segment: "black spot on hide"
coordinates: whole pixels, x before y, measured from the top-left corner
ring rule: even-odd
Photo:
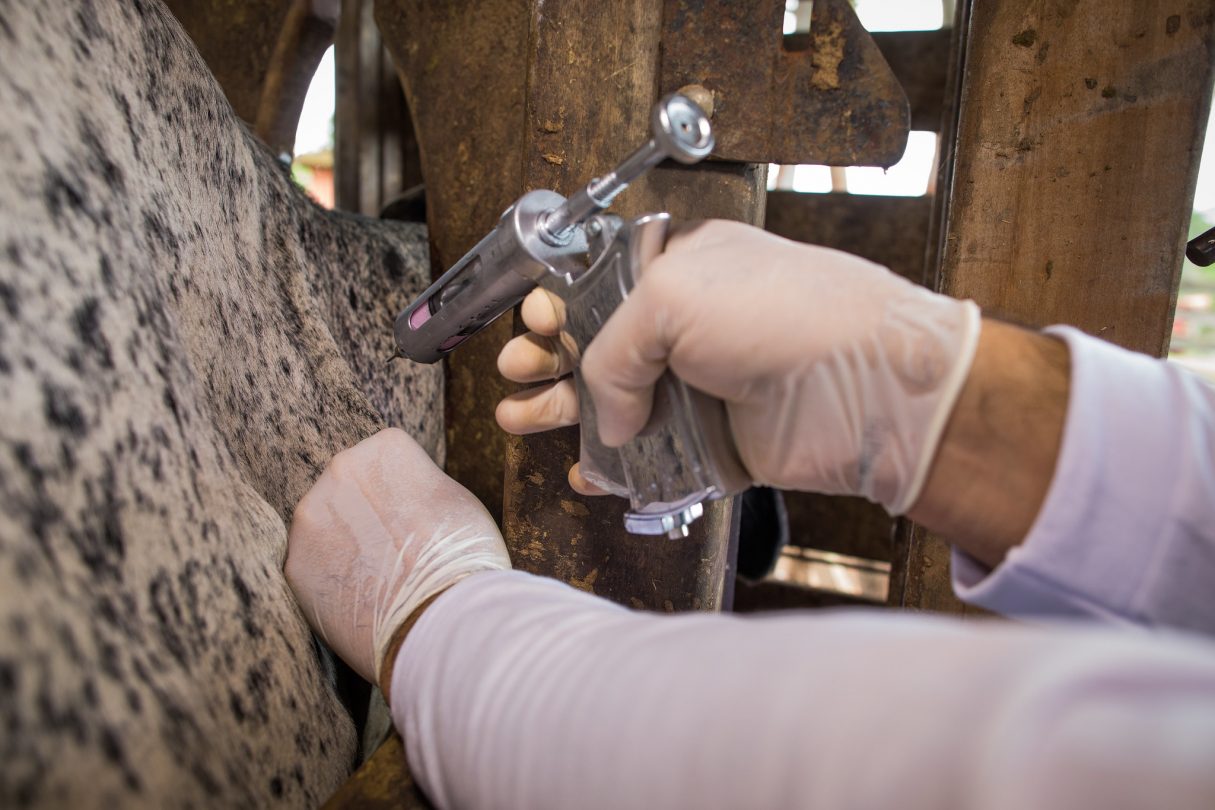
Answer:
[[[83,215],[93,219],[93,215],[88,209],[84,195],[78,185],[78,179],[75,183],[65,177],[58,169],[47,165],[44,172],[43,185],[43,195],[46,208],[56,223],[60,223],[65,211]]]
[[[95,127],[87,118],[81,115],[78,122],[81,143],[85,148],[89,158],[89,164],[99,175],[107,187],[118,193],[123,193],[125,189],[125,178],[122,170],[112,159],[107,148],[103,145]]]
[[[100,305],[98,299],[88,296],[73,313],[73,324],[74,330],[81,343],[96,356],[99,364],[104,368],[113,368],[113,363],[110,344],[101,331],[99,312]]]
[[[77,438],[85,436],[88,432],[87,422],[83,413],[67,390],[49,382],[43,382],[44,414],[49,424]]]
[[[391,280],[395,282],[403,282],[406,276],[406,272],[403,259],[397,251],[390,249],[385,251],[383,258],[383,264]]]

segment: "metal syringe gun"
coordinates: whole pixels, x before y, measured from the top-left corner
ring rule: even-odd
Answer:
[[[504,212],[497,226],[396,318],[394,331],[398,349],[403,356],[424,363],[436,362],[522,300],[535,286],[543,286],[565,301],[565,330],[577,358],[632,288],[647,262],[663,250],[670,218],[667,213],[650,214],[627,221],[602,213],[628,184],[667,157],[691,165],[707,156],[715,144],[707,115],[687,97],[675,93],[659,101],[651,116],[652,138],[610,173],[596,178],[568,199],[550,190],[529,191]],[[577,366],[574,371],[581,418],[580,471],[589,482],[631,501],[624,525],[631,533],[680,537],[688,535],[688,525],[703,513],[703,502],[741,492],[750,482],[733,443],[723,403],[684,384],[668,370],[656,385],[652,417],[641,434],[620,448],[606,448],[599,440],[593,403]]]

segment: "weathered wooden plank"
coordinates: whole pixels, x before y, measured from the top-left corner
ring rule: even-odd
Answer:
[[[380,92],[380,37],[373,19],[373,6],[368,2],[347,3],[347,17],[354,20],[353,38],[342,40],[343,47],[349,46],[349,52],[343,53],[343,64],[352,66],[357,72],[357,83],[343,87],[340,96],[356,105],[358,125],[349,141],[344,135],[351,130],[344,129],[341,147],[343,154],[350,150],[353,154],[353,162],[343,159],[343,165],[354,166],[355,172],[347,172],[348,180],[357,183],[357,196],[353,198],[351,209],[367,215],[376,215],[382,201],[380,192],[382,147],[379,102]],[[357,7],[357,17],[353,12],[352,6]]]
[[[976,299],[989,313],[1034,325],[1070,323],[1126,347],[1162,356],[1167,346],[1201,147],[1211,97],[1213,1],[1159,0],[1112,4],[1096,0],[1056,4],[1012,0],[974,6],[965,72],[955,172],[940,287],[944,293]]]
[[[943,540],[910,521],[901,520],[898,527],[899,536],[895,545],[896,553],[899,558],[892,567],[888,604],[918,610],[959,615],[989,615],[984,611],[961,602],[954,594],[950,574],[950,546]]]
[[[414,118],[426,186],[432,257],[436,274],[450,266],[494,226],[500,215],[523,191],[522,163],[528,8],[527,0],[494,0],[435,3],[422,0],[378,0],[375,17],[399,71]],[[446,414],[447,472],[471,490],[497,519],[501,519],[506,437],[493,420],[496,403],[512,389],[496,372],[496,351],[513,334],[510,319],[505,317],[470,340],[447,361]]]
[[[872,36],[895,77],[905,90],[909,102],[912,130],[939,131],[943,114],[953,30],[949,27],[937,30],[919,31],[875,32]]]
[[[531,16],[524,154],[524,187],[545,187],[571,194],[594,174],[605,171],[648,137],[649,110],[655,101],[663,4],[657,0],[596,4],[580,0],[551,0],[535,4]],[[728,501],[714,504],[685,541],[629,536],[622,528],[623,500],[580,497],[567,488],[564,474],[577,455],[577,432],[572,430],[510,440],[503,527],[517,567],[551,575],[625,604],[660,610],[717,609],[722,603],[731,515]],[[690,168],[658,168],[624,194],[614,208],[624,215],[667,209],[679,220],[714,216],[755,221],[762,216],[764,166],[719,163]]]
[[[839,249],[881,264],[918,283],[923,283],[925,251],[927,245],[929,220],[933,202],[931,197],[885,197],[847,194],[816,194],[773,190],[767,197],[765,229],[788,239]]]
[[[1024,0],[975,4],[964,10],[970,14],[953,169],[938,289],[950,295],[974,298],[990,314],[1035,326],[1066,322],[1123,346],[1162,356],[1167,348],[1186,232],[1211,94],[1214,5],[1210,0],[1145,0],[1133,4],[1093,0],[1045,4]],[[903,536],[907,578],[898,585],[905,605],[916,607],[949,608],[947,558],[943,541],[918,529]]]
[[[380,92],[377,105],[381,122],[381,132],[384,143],[381,160],[381,194],[384,199],[380,207],[381,214],[386,204],[402,193],[420,187],[423,182],[420,156],[412,119],[396,69],[389,54],[380,41],[376,43],[380,54],[379,73]]]
[[[323,810],[426,810],[433,806],[414,781],[406,761],[404,745],[401,737],[393,733],[339,790],[324,803]]]

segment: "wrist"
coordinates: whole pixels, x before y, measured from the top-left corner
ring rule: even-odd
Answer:
[[[933,317],[923,317],[930,310],[922,305],[916,307],[918,317],[907,318],[901,340],[920,349],[909,353],[913,361],[893,366],[901,372],[894,375],[897,381],[894,412],[907,421],[896,432],[910,441],[891,443],[891,485],[887,491],[894,497],[876,498],[892,515],[904,514],[917,502],[923,492],[946,429],[971,373],[978,352],[983,320],[978,306],[972,301],[931,295]]]
[[[1034,522],[1048,492],[1058,458],[1068,403],[1070,365],[1067,345],[1055,338],[995,321],[985,320],[972,368],[950,416],[930,468],[924,489],[908,515],[990,567],[1000,564],[1009,549],[1021,543]]]
[[[452,586],[449,586],[424,600],[405,620],[393,633],[387,646],[382,660],[378,662],[377,675],[377,683],[387,703],[391,709],[391,693],[392,677],[397,659],[409,633],[430,605]]]

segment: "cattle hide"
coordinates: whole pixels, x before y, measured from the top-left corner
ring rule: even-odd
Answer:
[[[291,510],[332,455],[390,423],[407,429],[434,455],[441,439],[439,371],[392,361],[392,316],[423,288],[428,264],[424,229],[328,213],[310,203],[268,151],[242,128],[190,41],[164,7],[148,0],[87,0],[53,3],[0,1],[0,459],[0,806],[315,806],[348,775],[356,747],[354,724],[337,699],[317,649],[281,573]]]

